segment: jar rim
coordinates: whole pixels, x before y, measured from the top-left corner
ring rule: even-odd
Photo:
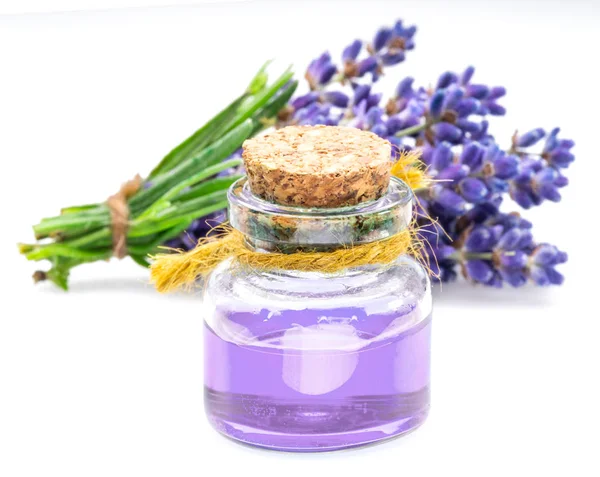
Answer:
[[[246,176],[239,179],[231,185],[228,192],[229,220],[233,227],[246,235],[249,243],[256,248],[268,251],[296,251],[298,247],[323,248],[346,246],[352,244],[368,243],[387,238],[407,228],[412,219],[413,192],[408,185],[399,179],[392,177],[386,193],[378,199],[351,206],[335,208],[308,208],[276,204],[258,197],[251,192]]]
[[[363,202],[355,205],[332,208],[311,208],[296,206],[283,205],[268,201],[253,194],[250,189],[247,177],[243,176],[232,184],[228,191],[228,203],[236,203],[248,209],[266,214],[270,214],[309,217],[340,216],[348,216],[382,212],[396,207],[411,206],[413,197],[412,191],[406,183],[395,177],[391,177],[387,193],[377,199]]]

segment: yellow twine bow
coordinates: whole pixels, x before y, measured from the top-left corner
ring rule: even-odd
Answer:
[[[190,286],[200,277],[207,276],[220,262],[233,257],[238,265],[260,270],[278,270],[285,269],[301,271],[318,271],[326,273],[336,273],[348,268],[374,264],[385,264],[390,263],[406,252],[419,258],[420,242],[417,238],[416,228],[412,226],[389,238],[373,242],[340,248],[330,251],[300,251],[288,254],[282,253],[264,253],[255,251],[248,248],[243,234],[229,226],[221,226],[219,235],[201,239],[193,250],[187,252],[177,251],[152,257],[154,261],[151,266],[151,279],[159,292],[169,292],[186,286]],[[402,152],[390,172],[402,180],[414,190],[425,186],[428,180],[424,168],[419,160],[419,153],[411,151],[407,153]]]

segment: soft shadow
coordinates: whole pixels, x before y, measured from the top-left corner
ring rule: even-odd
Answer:
[[[153,285],[148,282],[148,278],[127,277],[123,278],[105,278],[83,279],[72,280],[69,284],[69,289],[67,294],[78,294],[101,293],[121,293],[141,295],[159,295]],[[201,299],[202,291],[202,284],[192,291],[186,292],[172,293],[168,295],[169,299],[179,299],[196,300]],[[64,291],[49,283],[47,284],[40,284],[44,293],[64,294]]]
[[[397,451],[402,445],[415,438],[415,434],[419,434],[418,429],[423,426],[418,427],[402,434],[388,438],[385,438],[379,441],[344,449],[331,450],[325,451],[307,451],[300,452],[276,450],[261,447],[248,444],[218,433],[219,437],[229,443],[231,450],[238,449],[238,451],[246,452],[255,454],[260,453],[266,456],[276,456],[282,459],[287,459],[291,461],[306,460],[310,459],[313,460],[339,459],[341,456],[345,459],[360,458],[365,454],[374,454],[374,457],[379,454]]]
[[[489,306],[516,307],[537,307],[552,304],[556,295],[555,291],[550,287],[544,287],[526,286],[518,288],[506,287],[498,288],[475,285],[464,281],[451,282],[453,283],[436,284],[432,287],[433,297],[436,302],[454,305],[467,306],[470,304],[479,305],[484,304]]]

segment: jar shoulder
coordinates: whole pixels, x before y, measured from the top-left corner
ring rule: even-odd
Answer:
[[[431,289],[428,275],[421,265],[411,257],[403,256],[390,265],[364,267],[333,275],[317,273],[281,272],[257,272],[240,268],[231,260],[220,265],[209,278],[205,291],[205,316],[207,325],[217,327],[215,320],[277,322],[282,326],[296,324],[304,327],[325,322],[358,322],[376,317],[384,323],[404,316],[407,322],[414,324],[428,317],[431,313]]]

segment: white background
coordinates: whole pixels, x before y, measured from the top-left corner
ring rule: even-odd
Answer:
[[[239,474],[272,476],[371,475],[599,475],[600,317],[598,310],[598,185],[600,181],[598,63],[600,2],[464,2],[365,2],[264,2],[50,14],[0,16],[0,299],[0,476],[198,476]],[[279,66],[294,63],[299,76],[310,59],[329,47],[335,56],[355,37],[370,37],[378,26],[392,23],[398,16],[418,25],[417,47],[403,64],[393,69],[382,87],[390,91],[396,81],[409,73],[421,84],[433,83],[442,71],[476,65],[475,81],[504,85],[510,92],[503,102],[510,114],[493,122],[493,133],[507,145],[514,129],[561,126],[564,137],[575,138],[577,161],[567,173],[571,181],[560,204],[549,204],[527,213],[539,241],[549,240],[570,253],[570,262],[561,269],[568,278],[563,287],[491,290],[458,282],[436,291],[432,376],[432,412],[423,427],[404,438],[364,449],[317,455],[273,453],[236,445],[215,433],[204,418],[202,404],[202,305],[198,295],[159,296],[147,283],[147,273],[128,260],[84,266],[73,272],[69,294],[45,284],[34,288],[29,277],[37,267],[17,255],[15,243],[32,240],[31,225],[42,217],[56,214],[61,206],[103,200],[137,172],[146,173],[166,152],[243,89],[255,69],[267,58],[277,58]],[[40,2],[22,2],[23,11],[39,11]],[[20,10],[13,5],[2,10],[9,13]]]

